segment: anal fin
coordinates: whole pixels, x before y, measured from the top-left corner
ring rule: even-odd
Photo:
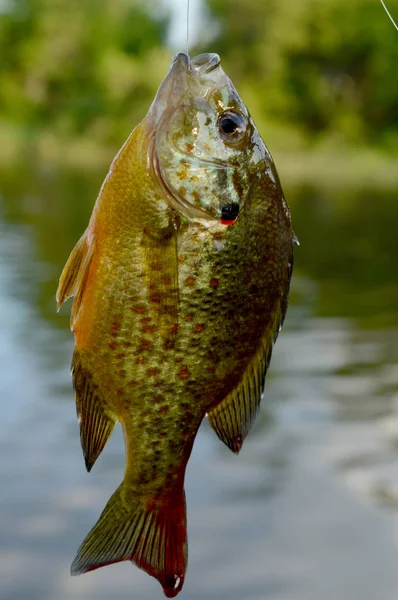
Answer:
[[[213,409],[208,414],[208,421],[218,436],[234,453],[238,454],[245,439],[256,419],[264,386],[265,375],[271,357],[272,343],[259,351],[244,373],[242,379],[235,389],[231,392]]]
[[[112,432],[117,419],[113,412],[107,406],[101,397],[89,371],[83,366],[79,351],[75,349],[72,362],[72,372],[76,401],[76,405],[80,429],[80,433],[81,443],[87,471],[90,471],[96,460],[102,451]]]

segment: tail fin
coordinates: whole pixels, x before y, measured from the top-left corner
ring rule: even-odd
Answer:
[[[112,563],[129,560],[158,580],[162,586],[165,595],[169,598],[173,598],[181,591],[185,575],[187,559],[186,516],[185,495],[183,490],[154,497],[141,496],[131,492],[123,482],[110,499],[99,519],[80,547],[71,567],[71,575],[78,575]]]

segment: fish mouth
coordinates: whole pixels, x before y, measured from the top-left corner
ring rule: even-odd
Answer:
[[[218,54],[214,53],[204,53],[197,56],[191,59],[188,54],[184,53],[179,53],[173,57],[172,69],[176,65],[186,69],[188,71],[195,71],[202,74],[211,72],[213,70],[220,64],[220,58]]]

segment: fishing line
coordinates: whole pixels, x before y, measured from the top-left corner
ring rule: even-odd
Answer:
[[[190,0],[187,0],[187,27],[186,46],[186,52],[189,56],[189,26],[190,8]]]
[[[387,14],[394,26],[397,30],[398,32],[398,27],[393,18],[389,12],[383,0],[380,0]],[[188,1],[189,3],[189,0]]]

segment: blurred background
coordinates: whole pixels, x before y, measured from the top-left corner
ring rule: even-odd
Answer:
[[[200,600],[398,600],[398,197],[398,34],[377,0],[191,0],[191,54],[215,50],[251,113],[276,162],[301,245],[295,248],[296,261],[287,321],[276,345],[260,416],[239,457],[222,445],[204,423],[187,470],[187,489],[190,562],[182,598]],[[144,116],[175,52],[186,49],[186,4],[184,0],[0,0],[0,397],[0,600],[97,600],[163,597],[158,583],[125,562],[78,578],[69,577],[69,566],[78,546],[123,476],[124,452],[121,432],[118,428],[90,476],[84,471],[69,370],[73,342],[69,327],[69,305],[57,316],[54,297],[59,275],[69,253],[85,227],[111,159],[136,123]],[[398,0],[389,0],[390,13],[398,21]]]

